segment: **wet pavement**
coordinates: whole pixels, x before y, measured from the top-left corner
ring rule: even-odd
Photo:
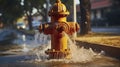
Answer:
[[[37,62],[35,61],[27,61],[29,60],[25,61],[25,56],[11,56],[9,57],[1,57],[0,60],[0,67],[120,67],[120,62],[114,59],[115,60],[108,58],[100,58],[96,59],[93,61],[85,63],[77,62],[79,63],[75,63],[73,62],[69,63],[62,61],[64,62],[58,61],[48,61],[50,60]]]
[[[35,54],[31,55],[26,54],[28,53],[15,52],[18,53],[14,55],[14,54],[12,55],[0,56],[0,67],[27,67],[25,66],[30,67],[120,67],[120,61],[117,59],[104,56],[99,56],[91,61],[89,62],[84,62],[86,63],[82,62],[75,62],[59,61],[60,60],[54,61],[53,60],[51,61],[52,60],[38,61],[40,62],[36,61],[37,56]],[[92,31],[97,32],[108,32],[112,31],[114,33],[120,33],[119,28],[114,28],[116,29],[112,28],[113,29],[105,28],[96,28],[92,29]],[[22,35],[24,34],[18,31],[13,31],[21,35]],[[32,42],[26,43],[28,44],[30,43],[35,44],[34,42],[30,40]],[[24,41],[24,40],[20,42],[27,42],[26,40]],[[19,37],[21,37],[20,35]],[[29,38],[28,36],[27,38]]]
[[[120,67],[120,61],[114,58],[109,57],[101,55],[102,54],[95,55],[95,57],[92,57],[94,58],[90,61],[84,62],[86,61],[81,61],[79,58],[80,62],[69,61],[64,59],[65,60],[58,60],[60,59],[54,60],[47,60],[49,59],[43,60],[37,60],[39,59],[35,53],[31,53],[33,52],[31,50],[29,54],[29,52],[22,52],[22,49],[21,51],[17,49],[15,50],[17,51],[13,50],[15,51],[11,50],[11,52],[13,51],[14,54],[12,55],[1,56],[0,59],[0,67],[27,67],[25,66],[30,67]],[[82,58],[84,56],[87,54],[84,55],[84,54],[83,55],[83,56],[81,55]],[[83,54],[84,52],[85,53],[87,52],[83,51]],[[9,51],[8,52],[9,54]],[[88,54],[89,56],[89,53]]]

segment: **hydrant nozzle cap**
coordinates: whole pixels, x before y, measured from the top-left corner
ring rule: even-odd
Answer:
[[[56,0],[56,3],[61,3],[61,0]]]
[[[66,6],[60,1],[62,0],[56,0],[56,3],[53,5],[48,14],[50,16],[57,16],[55,15],[65,16],[69,15],[69,13],[66,8]]]

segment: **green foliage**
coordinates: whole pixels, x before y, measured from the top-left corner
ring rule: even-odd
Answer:
[[[16,19],[24,15],[24,14],[28,15],[32,15],[31,14],[33,10],[33,8],[36,8],[38,11],[39,13],[43,8],[43,4],[45,4],[45,0],[24,0],[23,5],[21,5],[21,1],[23,0],[0,0],[0,14],[2,14],[1,18],[0,19],[2,19],[2,23],[3,21],[5,25],[6,23],[11,24],[13,23],[10,23],[16,20]]]
[[[12,24],[12,22],[16,20],[18,17],[22,16],[23,12],[22,6],[20,4],[21,0],[0,0],[0,12],[2,15],[2,22],[3,20],[4,24],[9,23],[7,24]]]
[[[23,6],[25,11],[27,12],[27,11],[31,13],[32,13],[33,8],[39,9],[38,10],[43,8],[43,4],[45,3],[45,0],[24,0],[24,6]]]
[[[2,14],[1,18],[0,19],[2,19],[2,23],[3,21],[5,25],[6,23],[10,24],[13,24],[13,20],[14,21],[18,18],[24,15],[25,13],[27,16],[31,16],[32,14],[32,12],[34,8],[37,9],[38,13],[42,15],[44,18],[46,14],[46,7],[45,9],[43,5],[46,3],[46,0],[24,0],[23,5],[21,5],[21,1],[23,0],[0,0],[0,14]],[[71,6],[69,6],[73,3],[72,2],[71,0],[62,0],[62,2],[66,5],[67,5],[68,10]],[[50,1],[52,4],[53,6],[53,2],[54,4],[56,0],[50,0]]]
[[[24,11],[28,18],[29,28],[31,31],[33,27],[32,26],[32,13],[34,12],[32,12],[34,8],[37,9],[37,10],[40,14],[40,10],[41,12],[44,7],[43,6],[43,5],[45,2],[45,0],[24,0],[24,6],[23,4]]]

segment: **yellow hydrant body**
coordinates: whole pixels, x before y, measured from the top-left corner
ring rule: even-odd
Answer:
[[[69,60],[70,56],[70,50],[68,46],[68,36],[66,36],[66,34],[71,35],[77,31],[79,30],[79,25],[77,23],[73,22],[68,22],[67,23],[66,18],[69,14],[69,13],[66,8],[66,7],[63,3],[62,4],[60,0],[57,0],[55,4],[53,6],[49,12],[49,16],[51,16],[51,22],[49,23],[43,24],[39,26],[39,30],[40,32],[44,32],[44,34],[50,34],[51,36],[51,49],[46,50],[45,53],[48,54],[50,59],[57,59],[68,58]]]

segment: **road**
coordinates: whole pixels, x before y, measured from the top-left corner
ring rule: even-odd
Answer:
[[[101,27],[93,27],[92,30],[92,32],[105,33],[111,33],[116,34],[120,34],[120,27],[103,27],[105,28]]]

